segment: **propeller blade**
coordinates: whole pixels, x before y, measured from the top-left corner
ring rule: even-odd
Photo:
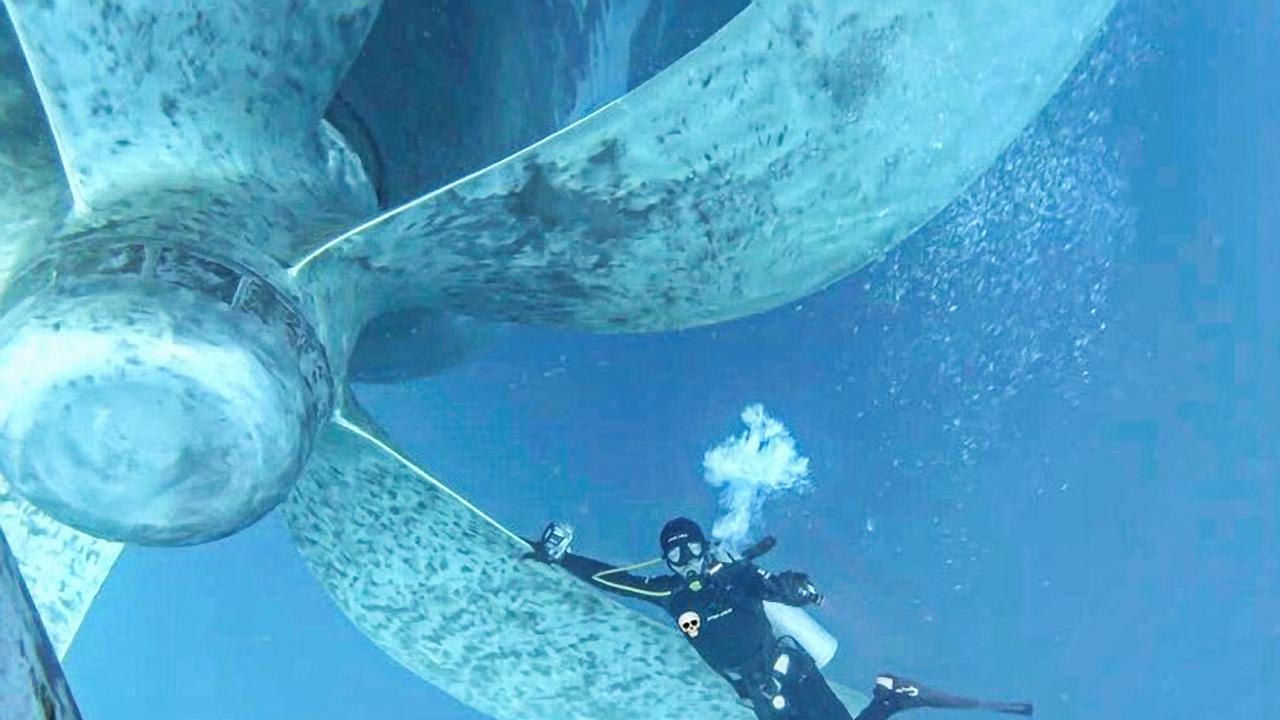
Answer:
[[[6,480],[0,475],[0,530],[7,539],[25,579],[31,596],[39,612],[57,657],[64,657],[90,606],[123,548],[123,544],[97,539],[57,522],[12,492]]]
[[[0,531],[0,718],[44,718],[48,720],[79,720],[80,716],[48,637],[42,626],[40,615],[27,591],[16,559],[11,553],[3,533]]]
[[[321,130],[321,116],[377,14],[381,0],[4,0],[49,120],[77,209],[83,213],[155,189],[234,184],[246,178],[269,178],[323,192],[342,178],[322,178],[336,151],[335,140]]]
[[[20,45],[6,16],[0,15],[0,291],[25,256],[42,246],[71,208],[70,192],[35,87],[28,72]]]
[[[751,4],[704,43],[634,91],[515,155],[356,226],[296,260],[291,273],[319,286],[364,276],[378,312],[399,307],[435,307],[477,317],[564,325],[600,331],[644,331],[696,326],[765,310],[821,289],[881,255],[944,207],[987,168],[1044,106],[1095,36],[1114,0],[995,0],[983,3],[923,3],[911,0],[763,0]]]

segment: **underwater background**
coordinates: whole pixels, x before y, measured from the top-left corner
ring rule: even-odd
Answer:
[[[811,488],[767,503],[753,530],[780,538],[764,566],[808,571],[831,600],[816,615],[842,642],[827,676],[866,691],[875,672],[889,669],[959,693],[1032,698],[1042,718],[1280,718],[1280,403],[1279,108],[1273,69],[1280,60],[1280,15],[1273,1],[1121,2],[1106,32],[1034,126],[963,197],[886,258],[813,297],[756,317],[692,331],[623,337],[512,327],[482,357],[425,381],[356,388],[361,401],[407,454],[510,528],[530,536],[555,517],[576,525],[578,552],[617,561],[649,558],[664,520],[683,513],[709,523],[721,512],[701,466],[706,450],[743,429],[739,414],[755,402],[786,425],[809,464]],[[66,673],[85,717],[100,720],[164,718],[483,718],[399,666],[352,627],[311,577],[275,512],[242,535],[182,550],[130,548],[107,580],[66,659]]]

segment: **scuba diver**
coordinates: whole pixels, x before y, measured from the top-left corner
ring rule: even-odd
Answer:
[[[751,707],[760,720],[852,720],[851,715],[823,677],[815,660],[798,640],[788,635],[777,636],[764,607],[766,601],[798,607],[820,603],[824,600],[806,574],[795,572],[768,573],[751,562],[774,546],[770,537],[735,559],[710,545],[698,524],[684,517],[671,520],[663,528],[659,537],[662,555],[672,574],[649,577],[629,572],[642,566],[618,567],[568,552],[573,535],[569,525],[550,523],[527,557],[563,567],[575,576],[603,590],[649,602],[666,610],[703,660],[734,687],[742,704]],[[883,720],[900,711],[922,707],[990,710],[1009,714],[1032,715],[1032,704],[989,702],[942,693],[896,675],[878,675],[870,703],[855,720]]]

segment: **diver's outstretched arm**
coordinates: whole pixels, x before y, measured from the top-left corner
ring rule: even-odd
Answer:
[[[670,577],[648,577],[628,572],[628,568],[621,568],[590,558],[566,552],[558,564],[577,577],[603,590],[624,596],[644,600],[665,607],[673,589]]]
[[[628,572],[634,567],[618,567],[587,557],[567,552],[572,539],[572,530],[563,524],[551,523],[538,541],[528,541],[534,550],[525,557],[561,566],[576,577],[602,590],[627,597],[640,599],[665,607],[668,599],[672,593],[674,581],[669,577],[649,577]]]
[[[1029,716],[1033,714],[1033,704],[1025,702],[1009,702],[981,700],[945,693],[925,686],[912,680],[885,674],[877,678],[871,703],[854,720],[883,720],[900,711],[915,708],[939,708],[981,710]]]

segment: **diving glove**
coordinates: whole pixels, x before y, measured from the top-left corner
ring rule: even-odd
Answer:
[[[802,603],[822,604],[825,599],[818,591],[807,575],[803,573],[786,573],[784,574],[791,596]]]
[[[539,559],[545,562],[556,563],[560,561],[568,551],[573,539],[574,533],[572,526],[562,522],[552,522],[546,526],[536,547],[535,551]]]

